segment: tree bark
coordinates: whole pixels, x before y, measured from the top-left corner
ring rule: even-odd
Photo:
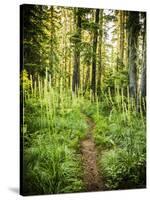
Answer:
[[[120,65],[123,66],[124,66],[124,61],[123,63],[124,57],[124,11],[120,11]]]
[[[136,64],[137,58],[137,51],[138,43],[139,25],[139,12],[129,12],[129,17],[128,21],[129,33],[128,43],[129,49],[129,86],[130,96],[136,98],[137,96],[137,62]]]
[[[147,66],[146,61],[146,13],[144,13],[144,24],[143,39],[143,65],[141,79],[140,95],[141,102],[140,100],[140,102],[143,113],[146,113],[146,64]]]
[[[141,95],[142,97],[146,97],[146,13],[144,13],[144,26],[143,41],[143,66],[141,80]]]
[[[76,24],[76,34],[74,50],[74,65],[73,63],[74,67],[73,72],[72,87],[72,91],[74,92],[77,91],[80,85],[80,51],[81,35],[81,13],[79,12],[80,10],[75,8],[74,13],[75,17],[74,15],[74,21]]]
[[[84,90],[83,88],[84,93],[82,94],[85,94],[88,87],[89,81],[90,83],[90,62],[88,66],[87,64],[87,68],[86,75],[84,85]]]
[[[100,10],[100,22],[99,37],[99,56],[98,69],[97,84],[97,95],[100,96],[101,88],[101,83],[102,69],[102,44],[103,30],[103,10]]]
[[[54,78],[55,80],[54,73],[54,57],[53,42],[54,38],[53,33],[54,35],[53,28],[53,18],[54,8],[55,7],[51,6],[50,11],[50,24],[51,28],[50,33],[50,49],[49,62],[49,66],[50,70],[51,82],[53,86],[54,84]]]
[[[92,78],[91,87],[94,98],[95,100],[96,86],[96,64],[97,58],[96,60],[97,45],[98,31],[98,27],[97,29],[99,22],[99,9],[96,9],[95,18],[95,25],[93,39],[93,52],[92,67]]]

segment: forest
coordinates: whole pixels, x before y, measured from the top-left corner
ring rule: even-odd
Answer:
[[[24,195],[52,194],[65,193],[125,189],[146,188],[146,12],[115,10],[55,6],[33,5],[21,5],[20,10],[20,31],[21,35],[20,42],[21,57],[20,76],[20,103],[22,112],[20,116],[21,124],[20,128],[21,130],[20,142],[21,152],[21,185],[20,192]]]

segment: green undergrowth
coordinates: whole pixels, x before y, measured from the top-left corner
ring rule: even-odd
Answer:
[[[95,98],[95,101],[82,96],[81,94],[76,95],[68,90],[63,90],[62,86],[59,90],[52,88],[46,81],[43,86],[40,81],[37,86],[32,87],[30,92],[24,98],[24,122],[22,131],[24,144],[24,176],[23,185],[25,194],[51,194],[71,192],[78,192],[85,191],[85,186],[83,182],[83,165],[81,160],[80,141],[85,138],[88,126],[86,121],[86,117],[91,118],[95,124],[93,135],[98,152],[98,164],[104,179],[105,189],[119,189],[138,188],[145,187],[146,179],[146,126],[144,113],[140,107],[139,112],[137,112],[135,103],[128,95],[124,96],[122,91],[112,95],[109,90],[107,95],[103,93],[101,99]]]
[[[23,133],[24,143],[24,178],[23,183],[24,191],[26,195],[33,194],[51,194],[62,193],[77,192],[84,191],[83,176],[83,172],[81,160],[81,157],[79,153],[80,142],[85,136],[87,125],[85,120],[82,115],[80,111],[80,101],[83,100],[76,97],[72,97],[64,93],[59,93],[58,91],[54,91],[51,87],[51,90],[45,92],[41,91],[40,93],[34,91],[24,102],[25,112]]]
[[[119,93],[119,91],[113,96],[108,90],[108,95],[103,95],[103,101],[96,98],[96,102],[89,103],[89,101],[85,101],[81,108],[83,112],[95,122],[94,135],[95,144],[96,144],[98,152],[98,162],[99,168],[102,172],[105,184],[105,189],[122,189],[137,188],[141,188],[145,187],[146,183],[146,125],[144,113],[140,106],[139,112],[137,112],[135,102],[130,98],[128,93],[126,98],[123,94],[123,91]]]
[[[102,171],[103,177],[104,175],[105,185],[107,189],[124,189],[145,187],[146,181],[146,136],[146,128],[144,116],[137,112],[133,110],[135,109],[130,110],[126,110],[126,112],[121,111],[115,106],[113,106],[108,115],[102,113],[102,107],[103,103],[99,103],[97,107],[99,111],[92,116],[94,120],[96,125],[94,131],[94,136],[95,142],[100,152],[98,160],[99,160],[99,166]]]
[[[145,140],[145,128],[141,119],[133,113],[132,113],[130,122],[125,122],[122,117],[122,113],[119,113],[115,110],[114,113],[111,113],[111,117],[103,117],[105,116],[96,117],[95,139],[96,145],[101,147],[102,152],[102,156],[99,160],[100,167],[102,168],[104,177],[105,177],[106,187],[109,189],[114,189],[133,188],[144,187],[145,183],[146,152],[145,145],[146,141]]]

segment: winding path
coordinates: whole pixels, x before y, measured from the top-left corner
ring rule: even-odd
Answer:
[[[81,148],[83,164],[84,172],[84,182],[86,186],[86,191],[102,191],[104,187],[103,186],[103,182],[101,174],[99,170],[98,171],[97,162],[97,153],[93,138],[92,133],[95,125],[91,118],[86,118],[86,119],[88,126],[87,135],[86,139],[84,139],[81,143]]]

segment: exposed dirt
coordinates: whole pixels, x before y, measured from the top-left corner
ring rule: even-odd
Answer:
[[[97,153],[93,138],[92,133],[95,125],[91,118],[87,118],[87,123],[89,127],[87,131],[87,138],[82,141],[81,144],[81,148],[83,164],[84,172],[84,181],[86,186],[86,190],[89,191],[99,191],[103,190],[103,182],[102,177],[100,171],[99,172],[97,165],[96,158]]]

